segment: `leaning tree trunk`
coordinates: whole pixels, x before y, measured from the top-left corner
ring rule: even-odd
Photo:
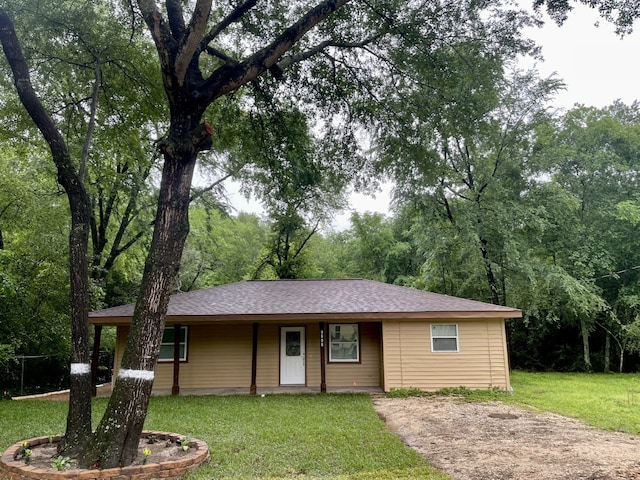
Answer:
[[[129,465],[136,457],[151,392],[170,294],[179,266],[184,244],[189,230],[188,211],[192,178],[198,152],[204,141],[209,139],[212,131],[208,125],[202,125],[182,136],[182,141],[164,145],[164,165],[152,242],[145,266],[141,289],[135,309],[127,344],[107,409],[95,433],[91,446],[80,459],[82,465],[99,465],[104,468]],[[190,147],[179,152],[177,145]],[[199,113],[193,113],[194,118],[199,118]]]

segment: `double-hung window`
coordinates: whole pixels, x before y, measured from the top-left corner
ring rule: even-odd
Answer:
[[[431,324],[431,352],[459,352],[458,332],[458,328],[457,324]]]
[[[175,330],[174,326],[169,326],[164,329],[160,352],[159,361],[174,361],[174,346]],[[179,360],[184,363],[187,359],[187,352],[188,326],[181,326],[179,332]]]
[[[359,324],[329,324],[329,362],[359,362]]]

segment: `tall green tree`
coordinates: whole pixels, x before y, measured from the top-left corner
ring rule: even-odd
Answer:
[[[252,278],[257,265],[260,261],[269,231],[268,226],[256,215],[244,213],[229,216],[219,210],[204,207],[197,201],[190,209],[190,231],[187,240],[176,288],[181,291],[188,291],[201,288],[235,282]]]
[[[336,169],[336,160],[331,149],[326,149],[328,140],[316,136],[312,131],[309,121],[302,110],[294,105],[278,101],[260,90],[255,108],[249,111],[244,122],[240,124],[240,145],[231,152],[235,162],[242,162],[244,167],[240,175],[246,186],[261,202],[271,223],[271,234],[266,243],[262,262],[257,267],[254,276],[273,275],[278,278],[295,278],[305,276],[306,248],[309,241],[322,225],[328,224],[331,213],[343,206],[346,186],[350,179],[351,169]],[[341,163],[350,164],[349,158],[342,158]],[[355,149],[349,156],[354,158],[358,155]]]
[[[381,166],[395,178],[397,183],[395,194],[398,200],[411,203],[426,216],[433,231],[431,259],[441,263],[429,265],[436,280],[442,268],[452,268],[451,260],[460,264],[469,263],[480,267],[484,277],[485,294],[475,291],[473,295],[496,304],[505,304],[507,295],[505,270],[516,266],[518,250],[512,243],[513,232],[524,213],[520,205],[520,196],[528,187],[528,178],[537,174],[527,162],[531,149],[531,136],[537,123],[546,115],[545,105],[560,85],[556,80],[541,80],[532,72],[508,74],[504,55],[484,51],[481,44],[463,44],[440,51],[440,58],[423,66],[423,74],[433,76],[432,69],[440,74],[440,81],[430,83],[428,89],[437,89],[436,95],[422,88],[412,89],[401,122],[388,124],[381,130],[380,145],[383,160]],[[471,285],[478,282],[472,276],[467,277]],[[408,127],[415,132],[409,136]],[[409,125],[408,116],[414,119]]]

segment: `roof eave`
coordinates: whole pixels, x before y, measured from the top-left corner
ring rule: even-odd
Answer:
[[[511,310],[487,311],[443,311],[421,312],[353,312],[331,313],[298,313],[276,314],[242,314],[220,315],[167,315],[166,320],[167,324],[183,323],[188,324],[198,324],[230,322],[235,323],[270,322],[293,322],[349,320],[354,321],[415,320],[450,319],[478,320],[483,319],[503,319],[522,318],[522,313],[519,309]],[[114,326],[127,325],[131,323],[131,316],[95,316],[89,318],[89,324]]]

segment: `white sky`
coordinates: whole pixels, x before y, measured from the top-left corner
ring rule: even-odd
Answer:
[[[525,34],[542,46],[543,62],[536,65],[542,76],[547,76],[555,72],[566,84],[566,91],[558,95],[554,105],[567,109],[578,103],[590,106],[603,107],[611,104],[614,100],[619,99],[629,104],[640,97],[640,85],[638,81],[640,70],[637,60],[640,50],[640,25],[636,25],[636,32],[621,38],[616,35],[613,26],[600,18],[597,12],[579,3],[561,27],[545,17],[545,26],[540,29],[529,29]],[[531,4],[533,0],[518,0],[521,5]]]
[[[598,12],[578,3],[561,28],[545,16],[545,25],[540,29],[530,29],[524,33],[542,47],[543,62],[536,62],[535,66],[543,77],[555,74],[566,83],[566,90],[557,95],[552,106],[567,110],[577,103],[589,106],[604,107],[619,99],[628,104],[640,98],[640,64],[637,59],[640,55],[640,25],[636,26],[635,32],[622,38],[616,35],[612,26],[598,16]],[[351,209],[360,212],[373,212],[388,213],[390,185],[386,185],[375,197],[353,194],[350,198]],[[231,184],[228,188],[230,201],[238,211],[262,212],[257,202],[247,202],[240,193],[235,193]],[[348,228],[350,212],[346,212],[336,217],[332,228],[339,229]],[[524,9],[532,4],[533,0],[517,0]],[[529,61],[522,66],[531,67],[534,63]]]

